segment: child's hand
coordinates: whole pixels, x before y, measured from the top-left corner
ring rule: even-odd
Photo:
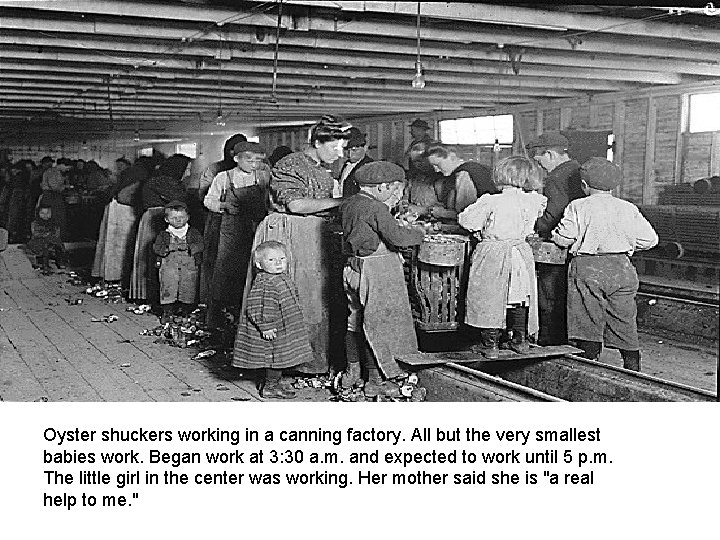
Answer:
[[[261,332],[263,339],[270,341],[274,340],[276,338],[277,334],[277,330],[275,329],[270,329],[272,330],[267,330]]]

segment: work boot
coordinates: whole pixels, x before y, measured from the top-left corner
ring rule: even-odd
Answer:
[[[383,380],[377,360],[368,344],[365,351],[366,366],[368,374],[368,380],[363,389],[365,396],[372,399],[377,397],[392,398],[399,398],[401,394],[399,386],[387,380]]]
[[[500,329],[494,328],[481,328],[481,340],[482,344],[481,351],[484,356],[488,359],[495,359],[499,358],[499,343]]]
[[[576,340],[577,347],[583,349],[583,356],[584,358],[596,361],[598,360],[600,353],[602,349],[602,343],[593,341],[581,340]]]
[[[621,350],[621,356],[623,360],[623,367],[626,369],[636,371],[641,371],[641,356],[639,350]]]
[[[528,308],[523,306],[508,309],[510,313],[512,333],[512,337],[509,345],[510,349],[519,354],[526,354],[531,350],[527,338],[527,330]]]
[[[364,393],[367,398],[375,398],[379,396],[386,398],[397,398],[401,397],[400,387],[388,380],[380,382],[369,382],[364,385]]]

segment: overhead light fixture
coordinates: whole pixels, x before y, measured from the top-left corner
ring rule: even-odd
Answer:
[[[218,108],[216,120],[215,124],[220,127],[225,126],[226,124],[221,108]]]
[[[423,69],[421,61],[416,61],[415,66],[415,71],[416,69],[415,75],[411,83],[413,88],[417,89],[421,89],[425,87],[425,79],[423,73]]]
[[[415,65],[415,75],[412,80],[412,88],[417,89],[422,89],[426,86],[421,59],[420,30],[420,16],[421,2],[417,2],[416,32],[417,40],[417,55]]]

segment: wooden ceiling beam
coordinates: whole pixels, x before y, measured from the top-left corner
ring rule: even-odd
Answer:
[[[57,11],[71,11],[67,1],[54,6],[56,10],[45,15],[53,18],[48,21],[17,16],[3,17],[0,28],[14,28],[20,30],[90,32],[97,34],[120,35],[139,37],[177,39],[179,46],[189,38],[218,40],[218,30],[222,28],[223,36],[232,41],[238,39],[234,32],[238,25],[264,28],[270,41],[277,19],[250,11],[243,5],[236,11],[226,10],[209,17],[214,8],[208,7],[195,11],[193,17],[186,13],[159,23],[148,23],[150,13],[147,9],[96,11],[103,2],[83,3],[82,10],[74,13],[94,14],[93,21],[55,20]],[[423,43],[435,41],[462,44],[488,45],[494,48],[496,44],[513,45],[535,48],[560,50],[568,53],[583,52],[656,57],[665,59],[678,58],[691,61],[716,62],[720,48],[709,44],[705,46],[681,41],[670,43],[668,39],[652,39],[641,33],[634,33],[629,37],[592,34],[570,39],[555,32],[536,31],[531,28],[509,29],[457,23],[446,29],[427,25],[421,29]],[[282,27],[287,31],[280,40],[307,33],[323,32],[331,36],[346,36],[350,40],[384,37],[415,39],[414,18],[403,23],[379,18],[369,19],[372,14],[365,13],[362,20],[355,14],[347,20],[338,21],[336,17],[314,12],[309,15],[284,15]],[[137,23],[102,20],[102,15],[137,19]],[[220,20],[233,20],[219,28],[207,25]],[[17,3],[0,1],[0,5],[7,4],[17,6]],[[43,11],[32,11],[34,15],[43,15]],[[55,24],[51,30],[46,27]]]
[[[114,55],[109,51],[103,54],[92,50],[82,52],[75,49],[43,50],[39,53],[36,47],[0,44],[3,57],[11,59],[33,58],[47,60],[87,62],[85,63],[109,62],[128,67],[160,67],[201,71],[205,67],[211,67],[217,70],[217,66],[201,59],[195,61],[161,55],[150,56],[128,52],[118,46]],[[522,67],[519,75],[512,75],[516,77],[531,76],[558,79],[604,80],[653,84],[679,84],[684,81],[680,74],[645,71],[596,69],[568,67],[559,69],[543,66],[531,65]],[[398,69],[412,74],[415,64],[408,61],[391,58],[376,58],[340,56],[324,53],[283,51],[281,59],[285,63],[295,63],[299,65],[317,64],[328,68],[371,69],[381,66],[385,69]],[[511,66],[500,66],[501,72],[496,65],[478,65],[436,61],[423,61],[426,72],[426,78],[435,72],[455,74],[458,79],[472,75],[511,75],[512,71]],[[250,61],[262,62],[266,70],[270,68],[273,57],[272,51],[233,51],[232,60],[222,62],[223,70],[232,71],[234,67]]]
[[[576,30],[585,32],[639,36],[716,44],[720,44],[720,36],[717,31],[693,26],[625,18],[590,15],[495,4],[421,2],[421,13],[427,18],[458,21],[495,26],[518,26],[537,29]],[[208,5],[192,6],[185,4],[156,4],[134,1],[94,0],[90,2],[82,0],[65,0],[61,3],[54,0],[2,0],[0,6],[18,8],[29,8],[46,11],[99,14],[126,17],[146,16],[159,19],[200,21],[218,24],[229,24],[245,16],[244,11],[250,11],[251,6],[262,7],[262,3],[245,3],[242,11]],[[319,7],[357,15],[397,15],[414,21],[417,7],[416,2],[318,2],[298,0],[285,0],[286,4],[307,7]],[[272,19],[263,12],[250,12],[254,16],[268,19],[269,25],[273,26]]]
[[[635,36],[639,35],[662,39],[677,39],[696,42],[720,44],[720,34],[715,31],[691,25],[671,24],[656,19],[669,19],[676,16],[658,14],[654,20],[647,20],[566,12],[560,10],[554,11],[509,5],[455,2],[421,2],[421,16],[425,18],[461,21],[502,26],[506,25],[545,29],[557,31],[577,30],[585,32]],[[286,4],[335,9],[341,12],[361,13],[366,14],[370,12],[415,17],[417,12],[417,2],[341,2],[293,0],[284,0]]]
[[[425,95],[456,96],[467,95],[474,96],[479,94],[502,97],[507,90],[512,89],[514,96],[522,96],[528,99],[539,97],[549,98],[556,97],[579,97],[587,94],[576,92],[572,92],[549,88],[528,88],[519,84],[514,86],[492,84],[491,80],[484,84],[456,84],[452,82],[433,84],[420,91],[408,89],[408,83],[396,83],[389,79],[383,79],[381,84],[365,84],[361,80],[329,79],[319,86],[316,80],[283,74],[282,80],[277,87],[277,91],[292,91],[298,94],[316,91],[320,88],[324,91],[335,91],[343,93],[350,89],[397,91],[413,95]],[[30,73],[26,71],[20,71],[16,74],[6,69],[5,75],[0,81],[0,87],[40,89],[45,88],[72,88],[76,95],[94,89],[107,89],[107,78],[99,75],[80,76],[76,74],[64,76],[57,73],[47,75],[43,72]],[[193,78],[176,77],[171,79],[150,80],[146,79],[123,79],[110,81],[112,92],[124,91],[128,93],[142,93],[149,89],[165,88],[175,91],[213,90],[217,93],[217,79],[208,76]],[[246,75],[223,79],[223,88],[230,92],[240,89],[267,92],[271,91],[271,78],[254,75]]]
[[[27,71],[38,71],[86,73],[107,77],[113,72],[119,75],[112,80],[134,81],[155,78],[165,80],[182,80],[190,77],[198,79],[217,80],[217,69],[204,68],[198,71],[180,68],[141,68],[125,67],[121,70],[111,64],[96,62],[88,64],[76,59],[72,60],[43,59],[26,52],[14,61],[6,56],[4,66],[8,69]],[[470,77],[460,75],[428,73],[426,79],[430,83],[476,87],[486,86],[495,89],[511,88],[516,91],[536,89],[552,96],[556,90],[564,93],[612,91],[613,92],[635,89],[636,85],[621,82],[596,80],[590,81],[543,77],[490,75]],[[327,68],[298,65],[289,65],[282,63],[279,70],[279,80],[301,85],[309,84],[317,86],[323,81],[344,85],[362,84],[363,79],[388,82],[407,80],[414,73],[407,70],[370,69],[349,67]],[[227,69],[223,68],[223,80],[241,83],[248,79],[271,76],[271,68],[261,63],[252,63],[245,66],[232,65]]]
[[[217,53],[217,42],[213,39],[213,47],[204,39],[184,43],[179,40],[188,34],[188,29],[173,29],[156,26],[146,27],[142,33],[135,24],[112,23],[113,30],[106,33],[99,29],[98,24],[90,22],[65,21],[60,24],[53,20],[30,20],[18,17],[2,17],[0,21],[0,28],[8,31],[3,38],[6,43],[88,47],[88,39],[105,39],[117,43],[118,36],[127,39],[126,47],[138,46],[136,50],[148,50],[148,44],[137,41],[143,37],[152,39],[157,52],[171,52],[184,55],[213,55]],[[609,55],[576,51],[567,52],[536,48],[531,45],[523,48],[522,61],[526,64],[593,67],[608,69],[625,69],[645,71],[667,71],[705,76],[720,76],[719,62],[658,58],[650,62],[645,58],[634,55]],[[372,36],[334,37],[326,35],[310,36],[295,32],[281,36],[281,46],[308,47],[320,50],[352,51],[367,53],[390,50],[399,55],[416,56],[416,45],[413,40]],[[423,58],[445,58],[508,63],[508,50],[460,44],[440,45],[436,42],[426,40],[422,46]],[[266,35],[261,43],[252,27],[245,31],[228,31],[223,33],[223,42],[229,46],[274,47],[275,34]],[[70,32],[77,35],[63,37]],[[44,32],[44,36],[38,36],[37,32]]]

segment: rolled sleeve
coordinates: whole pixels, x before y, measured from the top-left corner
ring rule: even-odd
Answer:
[[[634,217],[634,227],[636,232],[635,249],[638,250],[646,250],[656,246],[659,241],[658,235],[652,226],[644,216],[637,210]]]
[[[552,232],[551,240],[558,245],[565,247],[572,245],[579,235],[578,217],[573,204],[571,203],[565,210],[559,223]]]
[[[207,209],[213,212],[219,213],[221,212],[220,205],[220,198],[223,190],[226,186],[225,175],[221,173],[214,177],[206,195],[203,201],[204,204]]]

